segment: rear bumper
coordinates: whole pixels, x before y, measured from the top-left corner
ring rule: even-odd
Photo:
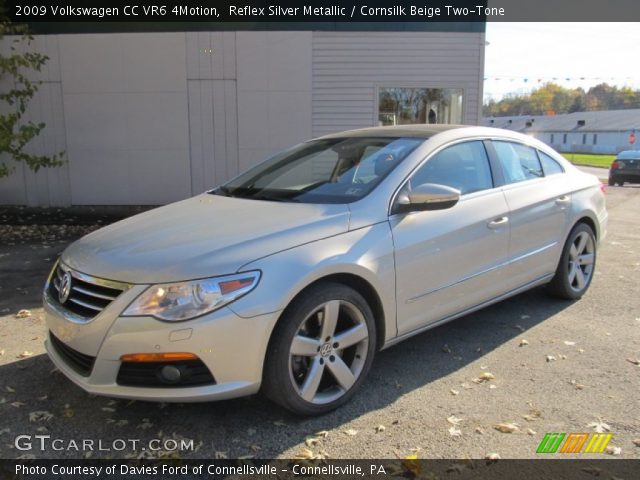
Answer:
[[[640,170],[636,171],[614,170],[609,172],[609,178],[616,182],[623,182],[640,183]]]

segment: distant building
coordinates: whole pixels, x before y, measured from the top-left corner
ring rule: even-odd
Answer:
[[[581,112],[551,116],[512,116],[483,118],[481,125],[517,131],[530,135],[548,144],[558,151],[565,152],[609,154],[615,154],[623,150],[640,149],[639,138],[633,146],[628,143],[631,132],[640,136],[640,109]]]

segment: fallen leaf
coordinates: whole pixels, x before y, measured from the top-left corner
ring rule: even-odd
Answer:
[[[224,451],[216,451],[214,454],[214,458],[217,459],[227,459],[228,457],[228,452]]]
[[[417,459],[418,459],[417,454],[411,454],[404,457],[403,465],[410,473],[414,477],[419,477],[422,473],[422,467],[420,463]]]
[[[474,431],[479,434],[484,434],[484,430],[480,427],[478,427],[480,426],[476,427]]]
[[[30,310],[26,309],[21,309],[15,316],[15,318],[19,318],[19,319],[23,318],[27,318],[32,316],[32,314]]]
[[[386,429],[384,425],[380,425],[375,428],[376,433],[381,433],[385,431]]]
[[[294,458],[296,459],[303,460],[312,460],[316,458],[315,454],[310,450],[306,448],[304,448],[298,452],[295,456]]]
[[[347,429],[349,430],[345,430],[344,433],[349,436],[354,436],[358,434],[358,431],[354,429]]]
[[[44,401],[48,399],[48,395],[45,394],[45,395],[38,397],[37,396],[37,400],[42,401]]]
[[[101,410],[105,412],[115,412],[116,410],[114,408],[110,407],[102,407]]]
[[[275,420],[277,421],[273,421],[273,423],[275,426],[279,426],[282,427],[287,425],[284,421],[280,420]]]
[[[329,434],[329,432],[325,430],[321,431],[320,431],[314,434],[317,437],[323,438],[327,438]]]
[[[5,354],[5,350],[4,349],[0,349],[0,356],[3,356]]]
[[[491,385],[490,384],[489,389],[495,389],[498,387],[495,385]]]
[[[459,394],[459,391],[454,389],[451,389],[450,392],[453,396],[454,394],[454,396]]]
[[[469,383],[465,382],[464,382],[460,385],[465,389],[469,389],[473,388]]]
[[[529,345],[529,343],[526,339],[522,339],[519,343],[519,347],[523,347],[524,346]]]
[[[10,393],[15,393],[15,389],[10,386],[6,385],[8,386],[5,386],[5,390]]]
[[[590,423],[586,426],[593,428],[596,433],[603,433],[606,431],[610,431],[610,426],[604,422],[601,418],[598,418],[598,420]]]
[[[462,433],[460,429],[459,429],[455,426],[451,426],[448,430],[449,434],[454,437],[458,437],[462,435]]]
[[[251,444],[250,449],[255,453],[256,453],[261,450],[261,447],[258,445],[254,445],[256,444],[252,445]]]
[[[494,380],[495,378],[495,377],[492,373],[488,372],[482,372],[480,376],[479,375],[479,380],[483,381],[487,381]]]
[[[567,341],[566,339],[563,343],[568,346],[573,346],[577,343],[573,341]]]
[[[563,354],[561,354],[559,355],[560,359],[565,360],[567,359],[567,356]]]
[[[308,447],[312,447],[319,444],[319,439],[316,437],[306,437],[305,440],[305,445]]]
[[[640,359],[627,358],[626,360],[631,363],[637,366],[640,366]]]
[[[495,429],[503,433],[512,433],[518,430],[519,430],[517,424],[513,423],[501,423],[494,425],[494,429]]]
[[[498,453],[490,453],[485,456],[485,460],[496,461],[502,458],[501,457]]]
[[[69,407],[67,406],[65,406],[65,408],[63,412],[63,416],[66,418],[70,418],[74,416],[75,415],[75,411]]]
[[[17,357],[20,358],[27,358],[33,356],[34,353],[29,351],[24,351]]]
[[[631,441],[633,442],[635,446],[640,447],[640,438],[638,438]]]
[[[454,415],[452,415],[447,418],[447,420],[448,422],[455,426],[459,425],[463,420],[462,418],[459,418]]]
[[[607,454],[617,456],[621,454],[621,447],[613,446],[607,446],[606,450],[605,451]]]
[[[26,405],[25,403],[20,401],[16,401],[16,402],[11,403],[11,407],[12,406],[16,408],[22,407],[22,406]]]
[[[55,416],[51,413],[47,411],[34,411],[29,413],[29,420],[32,422],[44,421],[48,421],[54,417]]]
[[[153,423],[152,423],[148,420],[150,419],[144,418],[142,419],[142,423],[137,426],[138,429],[147,430],[153,427]]]
[[[536,431],[533,430],[529,428],[527,430],[527,434],[530,435],[536,435]]]
[[[520,325],[517,324],[512,327],[514,328],[520,331],[520,332],[524,332],[525,330],[525,328]]]
[[[442,348],[442,351],[446,353],[450,353],[452,352],[449,346],[447,345],[449,344],[444,344]]]
[[[556,359],[556,357],[552,355],[547,355],[546,357],[546,361],[549,362],[555,361]]]

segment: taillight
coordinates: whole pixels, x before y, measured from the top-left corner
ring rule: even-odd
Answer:
[[[606,185],[604,183],[600,183],[600,189],[603,194],[606,194]]]
[[[617,160],[612,163],[610,168],[613,170],[619,169],[620,167],[619,162],[618,164]]]

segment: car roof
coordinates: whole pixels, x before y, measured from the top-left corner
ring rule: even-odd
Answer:
[[[640,159],[640,150],[626,150],[628,151],[624,151],[620,152],[617,156],[617,159],[623,159],[621,160],[628,159]]]
[[[411,124],[409,125],[400,125],[392,126],[374,127],[345,131],[327,135],[320,138],[364,137],[402,137],[429,138],[439,133],[451,130],[465,128],[470,128],[466,125],[437,124],[439,125],[429,124]]]

